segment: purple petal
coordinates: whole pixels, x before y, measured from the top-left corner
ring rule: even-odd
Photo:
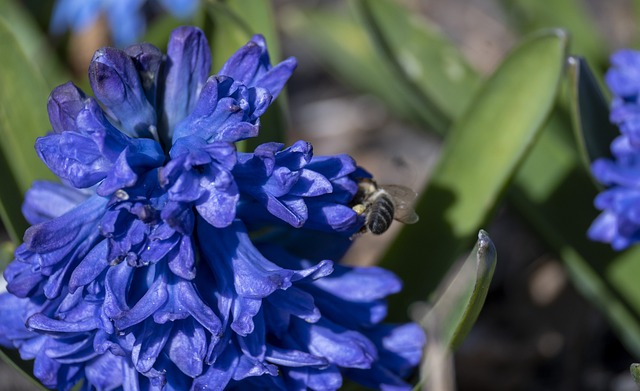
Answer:
[[[171,360],[182,372],[191,377],[197,377],[202,373],[207,341],[204,329],[189,319],[178,322],[168,343],[168,353]]]
[[[396,275],[389,271],[378,267],[357,267],[349,268],[335,264],[335,271],[329,277],[320,279],[314,281],[314,285],[339,298],[350,301],[359,302],[367,302],[383,298],[391,294],[399,292],[402,288],[402,284],[400,280]]]
[[[168,44],[164,75],[165,84],[162,93],[162,98],[164,110],[162,120],[164,128],[168,133],[170,139],[176,124],[182,120],[193,111],[199,94],[209,75],[211,64],[211,58],[207,39],[202,31],[193,27],[179,27],[173,31]]]
[[[22,213],[32,225],[47,221],[60,216],[66,213],[87,199],[87,194],[68,186],[53,182],[43,181],[34,181],[32,186],[25,195],[25,199],[22,208]]]
[[[141,43],[129,46],[125,49],[125,53],[132,58],[135,67],[138,74],[148,102],[155,106],[156,98],[157,84],[160,68],[162,64],[163,54],[158,48],[148,43]]]
[[[342,384],[342,376],[337,366],[333,365],[320,369],[311,367],[295,368],[287,371],[287,376],[299,383],[304,389],[321,390],[337,390],[341,388]]]
[[[108,352],[99,356],[88,365],[85,368],[84,372],[86,377],[86,381],[97,389],[112,390],[122,386],[123,370],[123,358],[115,356]]]
[[[153,107],[146,98],[145,92],[132,59],[122,50],[107,47],[98,50],[94,55],[89,68],[89,79],[96,98],[101,101],[122,131],[133,137],[152,137],[155,132],[149,129],[155,129],[156,121],[156,115]]]
[[[77,131],[76,118],[80,112],[85,106],[87,98],[83,92],[71,82],[68,82],[55,88],[52,92],[49,97],[47,106],[49,117],[54,133],[61,133],[67,131]]]
[[[311,324],[296,319],[291,323],[295,324],[292,334],[302,343],[308,347],[309,352],[317,356],[326,358],[330,362],[342,367],[353,368],[360,368],[365,369],[370,367],[377,357],[377,351],[373,343],[363,335],[355,331],[346,329],[342,327],[324,320]]]

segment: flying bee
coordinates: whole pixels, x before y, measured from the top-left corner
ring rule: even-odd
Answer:
[[[363,233],[368,231],[376,235],[380,235],[389,229],[393,219],[397,220],[406,224],[412,224],[418,222],[419,218],[413,209],[410,204],[416,198],[417,193],[408,187],[397,185],[378,185],[373,179],[367,178],[361,178],[358,183],[358,190],[351,204],[352,209],[359,215],[365,215],[365,223],[359,233]]]

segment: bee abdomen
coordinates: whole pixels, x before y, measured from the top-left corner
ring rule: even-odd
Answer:
[[[384,233],[390,226],[393,220],[394,212],[394,205],[392,200],[389,197],[381,196],[370,206],[370,210],[366,221],[366,225],[369,231],[377,235]]]

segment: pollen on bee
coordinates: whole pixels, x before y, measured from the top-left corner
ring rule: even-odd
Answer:
[[[363,214],[364,213],[366,209],[365,205],[361,204],[357,204],[352,207],[352,211],[353,210],[359,215]]]

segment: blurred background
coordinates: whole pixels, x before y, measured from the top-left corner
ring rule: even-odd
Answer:
[[[635,360],[602,312],[577,290],[557,252],[510,202],[502,202],[495,207],[494,217],[485,226],[497,248],[498,262],[485,304],[476,324],[454,356],[456,390],[637,390],[629,372],[629,365]],[[352,21],[354,30],[364,34],[364,28],[352,17],[353,7],[342,1],[275,0],[273,4],[283,57],[295,56],[300,63],[288,86],[288,98],[290,129],[288,140],[306,139],[312,143],[316,154],[349,153],[381,183],[399,184],[420,190],[428,183],[430,172],[438,160],[442,139],[441,135],[398,111],[387,99],[361,83],[353,83],[345,69],[322,44],[315,23],[336,19]],[[493,72],[510,49],[527,33],[541,27],[567,27],[574,36],[571,51],[587,56],[594,73],[602,75],[608,65],[607,56],[617,48],[630,47],[638,43],[638,0],[557,0],[582,10],[580,27],[586,25],[588,36],[580,35],[585,31],[571,31],[575,20],[562,20],[563,14],[552,15],[556,6],[549,7],[547,16],[540,0],[397,0],[417,18],[424,18],[455,46],[479,75],[488,76]],[[81,85],[86,85],[86,69],[93,51],[109,42],[106,23],[101,21],[87,31],[49,38],[57,58],[71,70],[70,75]],[[390,231],[379,237],[366,235],[357,239],[345,262],[368,265],[377,263],[400,227],[395,223]],[[40,29],[47,33],[52,1],[25,0],[18,3],[33,16]],[[8,365],[0,363],[0,390],[29,390],[32,385]],[[155,21],[165,22],[161,15],[152,15],[150,26]],[[584,209],[585,214],[594,215],[596,209]],[[346,35],[341,37],[346,41],[356,38]]]

